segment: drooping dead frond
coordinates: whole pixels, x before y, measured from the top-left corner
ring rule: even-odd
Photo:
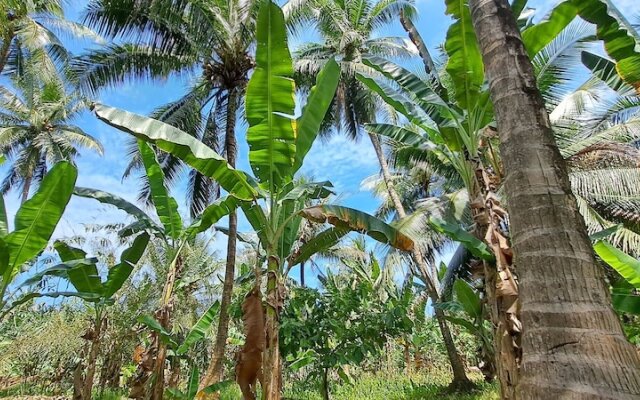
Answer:
[[[245,336],[245,344],[237,356],[235,369],[236,375],[236,381],[239,385],[243,394],[243,400],[255,400],[255,386],[258,379],[262,380],[262,357],[266,346],[265,329],[265,317],[259,285],[256,285],[246,297],[242,305],[243,320],[243,324]]]

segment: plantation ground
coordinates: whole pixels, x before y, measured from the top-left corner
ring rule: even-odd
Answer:
[[[336,400],[416,400],[420,399],[429,400],[433,399],[452,400],[499,400],[498,386],[484,383],[479,375],[472,375],[478,386],[477,391],[468,395],[452,394],[447,394],[447,385],[451,377],[445,373],[435,371],[428,373],[408,375],[400,373],[389,375],[388,373],[366,374],[358,377],[352,385],[332,385],[331,399]],[[0,391],[0,398],[8,400],[58,400],[71,398],[67,396],[39,395],[27,395],[31,393],[45,393],[47,388],[29,385],[15,387],[10,391]],[[321,400],[322,396],[319,388],[313,387],[303,381],[299,381],[285,389],[283,399],[292,400]],[[221,393],[220,400],[237,400],[242,398],[238,387],[234,386]],[[124,398],[121,393],[106,391],[102,393],[96,393],[94,399],[99,400],[119,400]]]

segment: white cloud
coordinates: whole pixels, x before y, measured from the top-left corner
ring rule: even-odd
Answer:
[[[335,135],[327,141],[317,140],[305,160],[302,172],[316,180],[329,180],[334,184],[338,191],[347,191],[359,187],[359,183],[366,177],[377,171],[378,162],[372,146],[364,136],[355,142],[343,135]]]

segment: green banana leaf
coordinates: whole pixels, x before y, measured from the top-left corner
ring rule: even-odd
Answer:
[[[23,282],[20,287],[30,286],[38,283],[46,276],[53,276],[61,278],[68,279],[68,271],[73,268],[79,265],[88,265],[97,263],[99,259],[91,257],[93,258],[85,258],[66,261],[43,270],[33,275]]]
[[[162,341],[167,344],[172,348],[177,347],[177,344],[173,338],[170,332],[165,329],[152,315],[144,314],[137,318],[138,323],[142,324],[154,331],[158,333]]]
[[[334,246],[346,235],[352,230],[348,228],[336,227],[332,227],[320,233],[301,246],[299,250],[293,254],[296,258],[291,259],[288,264],[289,268],[308,260],[314,255],[326,250]]]
[[[17,212],[15,219],[15,230],[4,238],[9,252],[9,264],[0,271],[0,275],[8,274],[13,276],[22,264],[38,255],[46,246],[58,223],[70,199],[77,176],[77,170],[70,162],[61,162],[56,164],[44,178],[34,196],[23,204]]]
[[[482,316],[482,305],[480,297],[466,281],[458,279],[454,283],[454,290],[457,300],[462,306],[469,317],[475,320]]]
[[[94,294],[98,296],[102,296],[103,290],[102,282],[98,272],[96,264],[78,264],[67,271],[67,278],[78,292]]]
[[[636,315],[640,315],[640,296],[633,286],[623,279],[622,281],[616,282],[612,287],[611,294],[612,300],[612,304],[615,310]]]
[[[244,214],[261,242],[263,247],[272,241],[275,232],[273,232],[262,207],[256,203],[245,203],[247,202],[241,204]]]
[[[233,196],[226,196],[219,199],[205,208],[195,221],[185,230],[185,237],[189,238],[208,229],[225,216],[229,215],[234,210],[238,207],[240,201]]]
[[[267,0],[260,6],[257,22],[257,33],[256,66],[247,88],[245,103],[245,115],[248,122],[247,139],[249,146],[249,161],[256,177],[271,188],[279,188],[291,179],[293,165],[296,154],[296,124],[293,116],[295,109],[295,88],[292,61],[287,42],[287,35],[283,12],[273,1]]]
[[[107,279],[104,283],[102,295],[106,298],[110,298],[112,296],[121,288],[133,271],[134,268],[143,255],[149,242],[150,238],[149,233],[143,233],[135,238],[131,246],[123,251],[119,263],[109,269]]]
[[[189,332],[183,342],[176,351],[176,355],[182,355],[186,353],[191,346],[206,336],[207,331],[209,330],[215,318],[218,314],[220,304],[217,300],[199,319]]]
[[[63,262],[66,262],[74,260],[82,259],[86,257],[86,253],[83,249],[73,247],[63,241],[57,240],[54,244],[54,248]]]
[[[517,21],[520,17],[527,4],[528,0],[514,0],[511,4],[512,13]]]
[[[104,122],[147,142],[154,144],[160,149],[172,154],[203,174],[218,182],[223,189],[241,199],[250,200],[254,198],[256,194],[253,188],[248,182],[244,173],[229,166],[226,160],[194,137],[168,124],[143,116],[135,114],[119,109],[99,104],[94,104],[93,109],[97,117]]]
[[[462,318],[453,317],[449,316],[445,316],[445,319],[450,322],[454,324],[462,327],[466,329],[470,333],[474,335],[478,334],[478,328],[471,322]]]
[[[191,400],[195,398],[198,392],[199,382],[199,369],[195,365],[192,370],[190,375],[186,393],[187,399]]]
[[[603,41],[606,53],[616,62],[616,70],[623,80],[638,90],[640,86],[640,39],[635,31],[624,17],[617,9],[610,0],[571,0],[578,8],[578,14],[585,20],[596,25],[596,35],[598,39]]]
[[[346,207],[333,205],[319,205],[306,208],[300,211],[300,215],[312,221],[320,223],[329,223],[339,228],[346,228],[352,231],[363,233],[380,242],[402,250],[408,251],[413,249],[414,243],[412,239],[394,227],[375,217],[361,211]]]
[[[446,14],[453,18],[454,22],[448,29],[444,46],[448,59],[446,70],[449,74],[454,87],[456,103],[463,109],[470,110],[474,108],[479,98],[484,80],[484,67],[475,33],[467,0],[445,0]]]
[[[302,165],[304,159],[316,138],[325,115],[334,97],[340,78],[340,67],[334,59],[330,59],[317,76],[316,84],[311,90],[307,98],[307,102],[297,123],[296,154],[293,169],[294,174]]]
[[[292,189],[285,194],[278,202],[280,203],[291,200],[297,200],[301,198],[308,200],[312,200],[323,199],[335,193],[328,188],[333,188],[332,182],[327,181],[321,182],[312,182],[300,184],[292,184]]]
[[[170,196],[164,183],[165,177],[161,167],[158,162],[154,151],[148,143],[138,139],[138,146],[140,155],[147,175],[152,200],[158,216],[164,227],[166,235],[176,240],[180,235],[182,230],[182,220],[178,211],[178,205],[176,200]]]
[[[429,225],[435,230],[445,235],[451,239],[460,243],[466,248],[475,256],[484,260],[491,261],[495,259],[494,255],[486,244],[460,227],[459,223],[446,221],[432,216],[429,220]]]
[[[99,201],[100,203],[112,205],[134,217],[138,221],[144,221],[145,226],[162,233],[162,231],[145,212],[133,204],[122,198],[113,194],[99,190],[80,187],[76,187],[73,192],[76,196],[93,199]]]
[[[576,17],[578,13],[578,9],[573,3],[573,1],[564,1],[557,5],[550,13],[546,19],[529,27],[522,32],[522,39],[526,49],[531,59],[556,38]]]
[[[594,249],[595,251],[601,259],[617,271],[627,282],[637,289],[640,289],[640,261],[639,261],[627,254],[616,248],[607,242],[603,241],[599,241],[594,244]]]

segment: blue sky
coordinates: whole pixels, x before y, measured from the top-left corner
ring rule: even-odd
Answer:
[[[375,210],[377,202],[370,194],[360,189],[360,184],[363,179],[378,172],[376,157],[369,141],[363,138],[356,142],[351,142],[343,136],[337,135],[328,141],[316,143],[307,157],[302,172],[316,180],[331,180],[339,193],[339,203],[370,212]],[[128,136],[102,123],[87,111],[74,122],[104,144],[105,154],[101,156],[85,151],[77,162],[79,170],[78,185],[109,191],[132,201],[137,199],[137,182],[135,178],[122,181],[121,177],[127,162],[125,146]],[[189,77],[164,81],[131,83],[114,90],[105,90],[98,99],[102,103],[145,115],[158,106],[180,97],[189,83]],[[77,234],[78,224],[87,223],[110,223],[123,221],[126,217],[124,213],[109,207],[101,206],[90,200],[74,198],[70,203],[60,225],[54,236],[61,237]],[[444,0],[417,0],[418,18],[417,26],[432,51],[443,42],[450,19],[444,14]],[[245,124],[240,123],[238,168],[248,170],[247,156],[248,150],[244,137]],[[615,4],[628,15],[638,14],[640,7],[636,6],[638,0],[613,0]],[[66,13],[68,18],[78,20],[86,1],[70,1]],[[380,36],[406,36],[397,22],[378,32]],[[19,204],[17,193],[10,193],[5,200],[11,220]],[[183,186],[178,186],[173,193],[178,200],[183,215],[187,215]],[[290,44],[293,49],[301,42],[317,39],[315,33],[307,32],[303,36],[290,39]],[[549,10],[555,1],[530,1],[529,5],[542,11]],[[213,245],[222,257],[226,239],[221,236]],[[82,52],[83,44],[69,41],[69,48],[75,53]],[[248,231],[250,226],[243,220],[239,230]],[[0,168],[0,174],[4,175],[5,169]]]

